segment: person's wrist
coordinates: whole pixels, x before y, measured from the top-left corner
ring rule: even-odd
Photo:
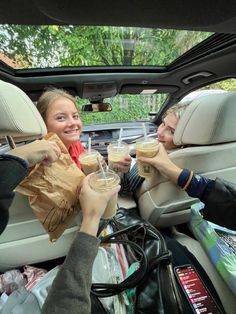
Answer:
[[[84,211],[83,214],[83,220],[87,222],[91,222],[95,223],[100,221],[101,215],[102,214],[100,214],[96,212],[97,213],[93,212],[95,213],[84,214]]]
[[[16,156],[25,160],[28,161],[27,155],[23,149],[19,151],[17,149],[15,150],[14,148],[13,150],[8,152],[9,155]]]
[[[98,230],[100,219],[100,215],[89,215],[85,214],[87,215],[83,215],[83,217],[80,229],[81,232],[87,233],[91,235],[96,236]]]
[[[165,163],[162,165],[162,169],[159,171],[163,174],[176,183],[177,183],[178,178],[182,170],[182,169],[175,165],[174,163],[170,162],[169,163]]]

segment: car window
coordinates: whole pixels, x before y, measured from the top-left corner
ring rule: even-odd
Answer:
[[[210,84],[202,88],[202,90],[217,90],[232,91],[236,91],[236,79],[232,78],[231,79],[223,80],[219,81],[215,83]]]
[[[199,97],[202,95],[206,95],[214,93],[220,93],[228,91],[236,91],[236,79],[232,78],[233,79],[222,80],[205,86],[191,93],[184,97],[187,100],[193,97],[194,98]]]
[[[205,86],[199,89],[192,92],[191,92],[181,99],[180,103],[186,103],[191,102],[191,101],[200,97],[212,94],[220,93],[224,93],[228,91],[236,91],[236,79],[232,78],[233,79],[222,80]]]

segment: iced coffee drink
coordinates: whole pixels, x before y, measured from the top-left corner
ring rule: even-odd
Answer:
[[[103,172],[99,171],[98,171],[91,175],[89,182],[91,188],[96,191],[102,193],[111,189],[119,185],[120,183],[120,177],[114,172],[110,170]],[[117,209],[117,203],[118,193],[112,197],[108,203],[104,213],[102,217],[106,219],[112,218],[116,213]]]
[[[159,145],[156,139],[150,138],[145,139],[141,140],[135,144],[136,151],[136,155],[139,156],[147,157],[151,158],[155,156],[157,153],[159,149]],[[152,176],[155,172],[155,168],[149,164],[143,162],[137,161],[138,163],[138,167],[139,175],[142,177],[148,177]]]
[[[79,156],[79,160],[81,165],[82,171],[83,171],[85,175],[87,175],[91,173],[99,170],[99,164],[98,166],[97,156],[102,162],[102,157],[98,151],[94,150],[90,150],[83,153]]]
[[[124,159],[129,153],[129,145],[124,142],[113,142],[109,144],[107,150],[108,148],[108,161],[109,169],[110,169],[118,173],[119,173],[119,169],[116,167],[116,163]]]

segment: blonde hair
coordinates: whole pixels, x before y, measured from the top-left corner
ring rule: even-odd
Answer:
[[[189,104],[182,104],[178,103],[174,105],[167,110],[163,116],[163,118],[167,116],[168,114],[172,113],[177,117],[178,121],[182,116],[186,109],[188,105]]]
[[[37,108],[41,115],[44,121],[46,122],[48,110],[50,105],[57,99],[63,97],[67,98],[73,102],[77,108],[76,100],[75,97],[74,97],[66,91],[62,89],[51,87],[53,88],[49,88],[44,92],[43,93],[38,100],[37,104]]]

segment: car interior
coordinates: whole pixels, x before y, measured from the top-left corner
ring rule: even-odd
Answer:
[[[42,138],[47,132],[45,124],[36,108],[38,99],[46,87],[53,86],[64,89],[78,98],[81,105],[81,118],[84,124],[81,141],[86,148],[89,136],[92,141],[92,148],[98,150],[107,160],[107,144],[118,139],[120,129],[124,128],[122,140],[130,145],[130,154],[135,158],[134,142],[143,136],[141,124],[145,123],[148,136],[155,137],[157,126],[161,123],[162,117],[168,108],[179,102],[188,103],[188,107],[179,121],[174,136],[174,142],[182,147],[168,154],[179,167],[190,169],[197,173],[213,179],[217,177],[236,183],[236,131],[235,126],[236,104],[236,6],[235,1],[213,3],[209,0],[202,3],[194,1],[182,1],[180,6],[179,1],[120,1],[111,5],[107,0],[100,2],[92,0],[88,3],[81,1],[27,1],[10,0],[0,4],[0,40],[2,48],[0,52],[0,153],[4,153],[16,145],[22,145],[33,140]],[[21,26],[32,26],[37,27],[47,25],[53,37],[60,27],[69,26],[108,26],[126,28],[178,30],[184,32],[175,39],[181,41],[182,35],[190,41],[192,33],[187,38],[187,32],[203,32],[205,37],[191,44],[182,41],[179,54],[173,55],[169,54],[161,66],[156,59],[152,62],[153,51],[149,56],[150,63],[106,63],[90,64],[89,60],[67,64],[65,57],[63,65],[53,64],[53,57],[44,65],[41,57],[41,64],[32,63],[37,59],[33,54],[27,61],[22,52],[22,46],[16,44],[15,51],[8,49],[7,44],[12,48],[14,41],[14,30],[21,34],[19,30]],[[236,303],[235,295],[216,269],[202,245],[194,236],[189,228],[189,223],[191,216],[191,205],[199,203],[198,199],[192,198],[158,172],[157,176],[146,179],[134,194],[118,196],[118,206],[129,209],[136,208],[141,216],[160,230],[171,230],[172,236],[189,249],[197,258],[209,276],[227,313],[231,314],[235,313]],[[10,208],[10,219],[7,227],[0,237],[0,273],[24,265],[49,261],[65,256],[78,228],[79,216],[55,243],[49,242],[48,235],[30,208],[27,197],[16,192]],[[133,100],[149,104],[142,116],[135,116],[128,103]],[[108,120],[112,114],[117,115],[116,106],[118,102],[118,112],[124,113],[120,120]],[[165,45],[163,52],[173,47]],[[33,45],[28,36],[28,45]],[[132,44],[126,37],[126,43]],[[154,50],[159,46],[157,41]],[[127,49],[129,55],[131,48]]]

